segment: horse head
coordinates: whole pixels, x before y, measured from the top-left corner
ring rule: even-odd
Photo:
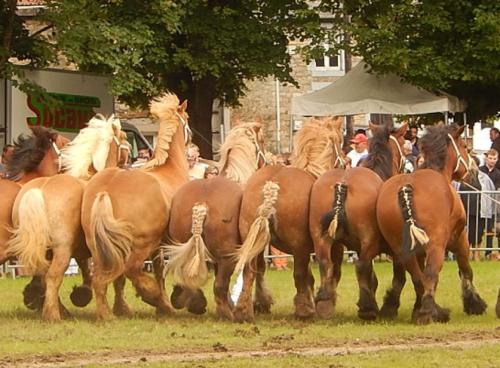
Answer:
[[[40,176],[52,176],[60,172],[62,165],[61,150],[70,140],[50,129],[42,127],[31,127],[32,135],[27,137],[22,135],[18,137],[14,145],[15,146],[13,154],[7,165],[7,172],[9,177],[17,181],[23,181],[22,178],[27,174],[31,174],[35,177]]]
[[[451,162],[455,162],[452,174],[452,178],[458,181],[466,179],[470,172],[473,168],[473,161],[468,152],[466,143],[461,137],[466,125],[458,126],[454,124],[451,127],[451,132],[447,134],[449,139],[448,150],[448,154]]]

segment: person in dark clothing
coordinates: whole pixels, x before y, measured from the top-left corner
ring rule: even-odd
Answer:
[[[470,193],[460,193],[460,198],[466,210],[468,218],[467,221],[467,227],[468,241],[471,248],[476,248],[481,244],[484,232],[485,220],[480,216],[481,210],[481,204],[480,197],[481,185],[477,176],[475,176],[470,181],[469,185],[477,189],[477,192],[471,192],[471,188],[460,183],[458,190],[462,192],[468,192]],[[473,259],[478,260],[479,258],[479,252],[473,250]]]
[[[491,149],[495,149],[498,152],[500,152],[500,130],[494,127],[490,129],[490,139],[492,142]],[[500,169],[500,161],[497,161],[496,166],[497,169]]]
[[[485,153],[485,165],[479,167],[479,170],[487,174],[493,182],[496,189],[500,189],[500,170],[496,166],[498,162],[498,158],[499,154],[495,149],[491,149]]]

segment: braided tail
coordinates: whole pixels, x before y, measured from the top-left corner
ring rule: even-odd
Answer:
[[[345,205],[347,194],[348,189],[347,184],[343,183],[336,183],[334,189],[334,194],[333,209],[324,215],[321,220],[322,233],[327,235],[333,239],[341,237],[343,232],[347,232],[346,223],[346,218]]]
[[[416,246],[425,247],[429,241],[429,237],[424,230],[416,225],[414,216],[413,205],[413,188],[409,185],[400,188],[398,192],[398,199],[404,221],[405,221],[403,232],[403,244],[402,248],[404,257],[408,257],[415,249]]]
[[[279,185],[271,181],[267,181],[263,188],[264,202],[257,208],[257,217],[252,224],[245,240],[235,256],[237,263],[235,267],[236,272],[242,269],[245,264],[262,252],[269,243],[271,238],[269,220],[269,218],[275,214],[276,210],[274,206],[278,198]]]
[[[208,268],[206,262],[207,260],[211,261],[213,258],[208,250],[202,237],[203,227],[207,215],[208,209],[206,203],[196,203],[192,209],[192,225],[191,229],[192,237],[185,243],[168,245],[164,248],[169,256],[169,262],[167,268],[167,272],[172,273],[173,277],[175,283],[194,290],[203,286],[206,282],[208,278]]]

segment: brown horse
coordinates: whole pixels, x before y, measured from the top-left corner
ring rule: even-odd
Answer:
[[[58,173],[61,167],[61,159],[60,150],[70,141],[56,132],[44,128],[34,127],[31,129],[33,134],[29,137],[19,137],[15,144],[15,148],[14,153],[7,165],[7,172],[11,180],[4,179],[0,179],[0,226],[0,264],[3,264],[10,256],[7,251],[7,243],[10,238],[11,234],[9,230],[12,226],[12,210],[15,199],[24,184],[35,178],[54,175]]]
[[[341,165],[342,161],[337,158],[342,142],[341,119],[332,119],[326,127],[314,122],[304,126],[294,139],[295,144],[292,156],[292,164],[298,167],[266,166],[251,176],[244,190],[241,208],[239,225],[241,237],[245,240],[239,254],[238,269],[244,264],[243,289],[234,312],[235,318],[240,321],[253,319],[254,313],[251,294],[254,277],[257,277],[255,300],[256,310],[269,311],[272,303],[272,298],[263,281],[264,270],[263,251],[270,241],[278,250],[294,255],[294,278],[297,291],[295,298],[295,315],[304,318],[314,315],[313,289],[314,281],[309,265],[310,255],[313,251],[313,247],[308,224],[310,191],[315,180],[315,175],[319,175],[337,165]],[[276,201],[274,192],[279,187],[279,194]],[[274,188],[268,185],[268,181],[278,185]],[[265,203],[261,206],[263,191]],[[314,164],[313,160],[319,160],[321,164]],[[273,217],[268,223],[269,216]]]
[[[350,250],[357,251],[359,258],[356,265],[360,294],[358,315],[364,319],[375,319],[378,313],[375,295],[377,280],[373,272],[372,261],[374,257],[382,252],[388,252],[378,227],[375,210],[378,193],[383,182],[403,169],[405,159],[401,148],[404,142],[404,135],[408,127],[405,124],[398,129],[392,129],[392,125],[379,126],[370,125],[373,135],[369,143],[369,154],[360,167],[356,167],[346,171],[338,170],[329,171],[319,178],[312,187],[310,204],[309,225],[316,255],[320,266],[321,284],[316,297],[316,311],[321,318],[330,318],[334,310],[336,299],[336,287],[340,279],[344,245]],[[395,261],[394,264],[400,268],[395,271],[395,276],[404,277],[405,270]]]
[[[172,307],[165,294],[163,277],[161,268],[163,260],[158,262],[155,272],[156,281],[143,272],[144,261],[158,251],[163,237],[166,232],[173,195],[180,186],[188,181],[188,165],[185,149],[190,137],[187,122],[186,103],[180,105],[177,97],[172,94],[167,94],[153,101],[150,106],[152,115],[161,123],[154,158],[142,168],[137,170],[105,169],[94,176],[85,189],[82,208],[82,223],[87,243],[92,255],[94,268],[92,278],[92,283],[96,300],[96,318],[101,319],[112,317],[106,298],[107,285],[113,280],[124,281],[123,274],[131,280],[138,293],[144,301],[155,307],[158,314],[166,314],[172,312]],[[131,310],[121,297],[122,303],[113,310],[119,314],[128,314]]]
[[[450,185],[451,179],[460,180],[467,175],[470,168],[470,158],[467,153],[465,142],[460,137],[464,127],[442,125],[429,128],[429,133],[420,140],[421,151],[425,159],[424,167],[413,173],[394,176],[383,184],[377,202],[377,218],[381,232],[396,256],[403,261],[411,276],[417,296],[413,311],[413,318],[417,323],[424,324],[433,321],[445,322],[449,320],[449,310],[441,308],[435,301],[435,294],[439,273],[443,265],[446,249],[456,254],[462,285],[462,294],[464,310],[467,314],[482,314],[486,308],[486,303],[480,298],[473,285],[473,276],[469,261],[469,247],[465,228],[466,214],[458,195]],[[390,290],[388,294],[394,293],[399,294],[401,290]]]
[[[91,299],[89,266],[85,263],[90,255],[85,243],[80,221],[81,205],[85,182],[96,172],[108,167],[116,167],[122,159],[125,163],[128,155],[126,140],[126,134],[120,131],[120,121],[112,116],[108,121],[100,115],[90,120],[86,128],[82,129],[76,138],[62,150],[63,168],[67,173],[33,180],[23,187],[16,198],[13,213],[13,235],[9,242],[9,251],[16,255],[29,273],[42,277],[42,286],[46,286],[42,312],[42,319],[51,321],[58,320],[67,312],[59,302],[58,291],[72,256],[76,258],[81,267],[84,278],[84,290],[77,290],[72,295],[72,301],[78,300],[75,294],[87,299],[77,303],[79,306],[87,304]],[[50,262],[45,254],[50,251],[51,257]]]
[[[242,187],[250,175],[266,163],[260,123],[242,123],[231,130],[221,149],[221,159],[218,164],[221,171],[218,178],[195,180],[182,186],[173,198],[168,235],[174,244],[167,247],[170,258],[168,269],[174,276],[175,285],[171,300],[174,307],[181,308],[187,305],[189,311],[202,314],[205,310],[206,302],[199,288],[207,282],[208,274],[205,258],[208,254],[215,267],[214,292],[218,317],[233,320],[232,308],[229,303],[228,290],[235,263],[233,255],[241,243],[239,234],[238,223],[242,194]]]

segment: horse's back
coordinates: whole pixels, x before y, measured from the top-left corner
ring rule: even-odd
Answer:
[[[137,170],[126,170],[115,168],[109,168],[101,171],[92,177],[85,189],[82,210],[82,223],[85,228],[89,226],[92,207],[96,198],[99,193],[104,192],[108,194],[111,201],[115,218],[134,224],[133,230],[134,236],[141,237],[148,237],[147,232],[164,229],[168,221],[168,210],[170,206],[170,198],[166,195],[158,180],[153,176],[145,172]],[[156,230],[151,230],[153,226]]]
[[[194,180],[183,185],[176,193],[173,198],[170,214],[169,229],[169,235],[175,242],[186,242],[191,235],[192,214],[192,210],[195,204],[200,203],[205,203],[208,209],[203,228],[203,236],[207,245],[211,250],[219,247],[220,243],[227,243],[234,246],[239,243],[238,221],[242,194],[242,189],[238,184],[224,177],[218,177],[210,179],[204,179]]]
[[[286,252],[307,246],[308,251],[312,251],[312,242],[310,238],[308,222],[309,216],[309,202],[311,189],[314,182],[313,176],[298,168],[278,166],[272,165],[259,170],[249,179],[244,190],[241,208],[240,223],[240,231],[244,239],[251,224],[257,216],[257,209],[263,201],[262,189],[267,181],[276,182],[279,186],[278,198],[275,206],[276,212],[272,227],[273,231],[275,246]]]

